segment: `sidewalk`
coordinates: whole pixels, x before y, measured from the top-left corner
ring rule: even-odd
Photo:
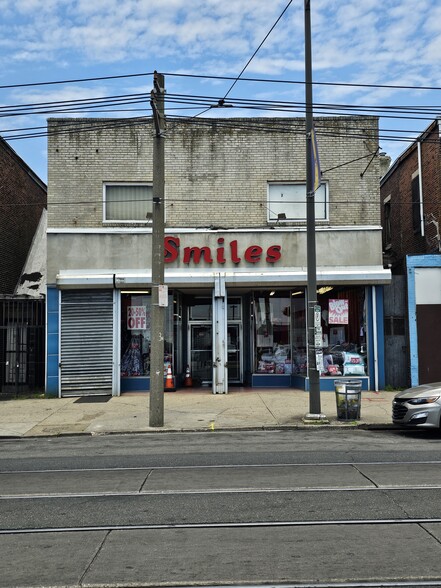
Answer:
[[[356,421],[337,421],[335,393],[331,392],[321,392],[321,409],[330,424],[305,424],[303,419],[309,411],[309,394],[303,390],[289,389],[261,389],[233,391],[226,395],[212,395],[208,389],[189,390],[164,393],[164,427],[149,427],[149,395],[142,393],[125,394],[119,397],[101,397],[11,400],[0,401],[0,438],[12,438],[84,434],[138,433],[145,432],[207,431],[251,429],[277,429],[313,427],[391,427],[391,408],[394,392],[362,392],[361,419]]]

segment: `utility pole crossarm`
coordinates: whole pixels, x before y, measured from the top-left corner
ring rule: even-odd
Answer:
[[[153,114],[153,121],[155,126],[156,136],[163,136],[165,132],[164,96],[165,95],[164,80],[164,76],[155,71],[154,74],[153,88],[151,92],[151,97],[150,102]]]

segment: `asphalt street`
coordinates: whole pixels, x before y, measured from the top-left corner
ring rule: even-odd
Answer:
[[[353,430],[203,433],[85,437],[3,440],[0,461],[0,588],[70,587],[120,587],[289,583],[312,586],[369,582],[376,587],[388,582],[441,583],[441,462],[439,458],[439,436],[433,433]]]

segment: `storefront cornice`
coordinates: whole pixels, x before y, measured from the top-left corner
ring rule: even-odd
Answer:
[[[208,270],[176,270],[170,269],[165,271],[165,283],[172,287],[182,288],[187,287],[209,286],[214,284],[215,280],[221,278],[227,286],[257,287],[263,285],[285,287],[307,285],[307,268],[286,268],[256,271],[242,270],[238,269],[224,271]],[[123,289],[127,287],[151,287],[151,271],[121,271],[113,273],[107,270],[105,272],[69,271],[58,273],[56,280],[57,286],[62,289],[73,288],[85,288],[90,287]],[[373,285],[388,284],[391,280],[391,272],[379,266],[367,266],[365,267],[330,268],[317,268],[317,284],[322,285],[359,284]]]

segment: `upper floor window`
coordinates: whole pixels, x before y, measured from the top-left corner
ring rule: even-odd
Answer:
[[[411,185],[412,203],[412,224],[414,233],[421,234],[421,205],[420,184],[420,180],[418,172],[415,172],[412,177]]]
[[[383,203],[384,207],[383,209],[384,213],[383,238],[384,249],[390,249],[392,244],[391,227],[391,194],[386,198],[385,198]]]
[[[306,197],[306,183],[270,183],[268,186],[268,221],[271,222],[279,221],[283,222],[290,221],[306,221],[307,216]],[[328,188],[326,183],[323,183],[315,193],[315,219],[321,221],[328,220],[329,211],[328,200]]]
[[[152,216],[152,186],[147,184],[104,184],[104,221],[111,222],[151,222]]]

